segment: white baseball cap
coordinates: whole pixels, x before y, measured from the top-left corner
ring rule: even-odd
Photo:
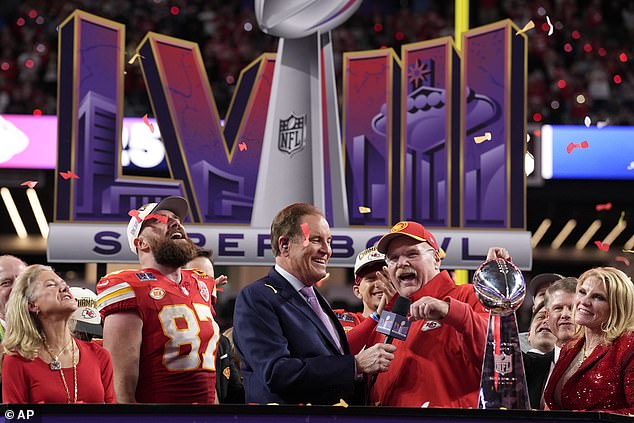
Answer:
[[[355,276],[359,276],[360,271],[372,265],[386,265],[385,259],[385,255],[379,252],[375,246],[369,248],[364,250],[358,254],[355,262],[354,271]]]
[[[169,196],[157,203],[149,203],[142,206],[138,209],[138,215],[132,216],[127,227],[127,234],[130,248],[133,253],[137,254],[137,250],[134,242],[140,233],[143,226],[144,220],[149,214],[155,213],[161,210],[168,210],[172,212],[182,220],[186,217],[188,210],[188,203],[183,197],[177,196]]]
[[[71,287],[70,291],[77,302],[78,307],[73,313],[71,317],[73,319],[77,322],[75,329],[76,331],[85,332],[95,336],[102,337],[101,318],[100,314],[97,308],[97,295],[92,291],[90,289],[78,287]]]

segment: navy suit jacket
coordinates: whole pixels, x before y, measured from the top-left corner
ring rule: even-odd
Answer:
[[[300,403],[323,404],[335,404],[341,399],[348,401],[353,399],[355,383],[355,360],[350,353],[344,330],[326,300],[315,290],[318,300],[336,328],[344,354],[340,352],[323,324],[300,293],[296,291],[290,283],[272,268],[267,276],[242,289],[236,300],[234,315],[234,342],[241,359],[241,366],[247,403],[265,403],[296,404]]]

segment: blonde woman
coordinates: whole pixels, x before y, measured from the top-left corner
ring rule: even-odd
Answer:
[[[634,412],[634,285],[624,272],[611,267],[604,267],[587,270],[578,280],[574,308],[574,321],[579,327],[576,336],[563,346],[544,393],[544,400],[548,409],[563,409],[585,411],[608,411],[620,414],[630,414]]]
[[[2,390],[4,403],[115,403],[112,363],[108,352],[97,344],[78,340],[71,335],[70,318],[78,306],[67,285],[49,266],[33,265],[27,267],[18,277],[8,301],[6,317],[8,328],[3,342],[6,353],[2,367]]]

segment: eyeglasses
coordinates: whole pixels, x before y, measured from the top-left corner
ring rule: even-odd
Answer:
[[[422,251],[417,248],[412,250],[411,250],[399,255],[393,254],[395,255],[387,255],[385,259],[388,266],[396,265],[400,260],[403,256],[407,262],[410,263],[420,260],[423,254],[430,252],[436,252],[436,249],[429,249]]]

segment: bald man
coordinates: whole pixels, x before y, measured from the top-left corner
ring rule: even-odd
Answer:
[[[6,304],[13,287],[15,281],[20,272],[26,267],[26,263],[17,257],[10,255],[2,255],[0,258],[0,325],[1,323],[0,332],[0,341],[3,339],[6,326],[5,320]]]

